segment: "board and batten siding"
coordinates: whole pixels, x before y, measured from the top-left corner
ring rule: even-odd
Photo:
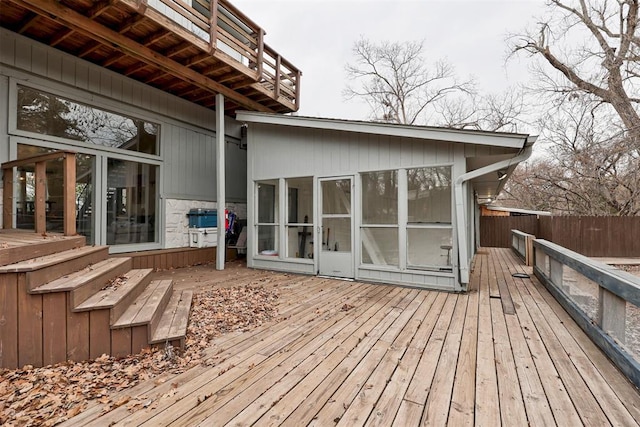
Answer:
[[[250,147],[254,161],[250,168],[253,180],[261,180],[281,177],[328,176],[348,175],[360,172],[417,167],[427,165],[452,165],[456,158],[456,144],[433,141],[424,141],[381,135],[342,132],[330,130],[272,126],[252,123]]]
[[[355,245],[353,249],[356,261],[355,270],[356,279],[376,282],[401,284],[419,287],[457,290],[457,273],[432,271],[391,269],[387,267],[378,268],[372,265],[360,265],[360,243],[361,208],[359,198],[358,174],[362,172],[400,169],[418,167],[452,165],[452,179],[466,172],[464,144],[352,132],[249,123],[248,194],[248,216],[250,225],[255,224],[255,182],[281,178],[314,177],[316,197],[313,205],[317,205],[317,179],[325,177],[355,176],[356,181],[354,221],[355,227]],[[249,233],[247,257],[249,267],[312,274],[318,272],[318,256],[312,262],[276,257],[257,256],[253,253],[255,233]],[[457,233],[454,214],[452,221],[454,243]],[[314,206],[314,225],[318,223],[317,213],[318,207]]]
[[[215,112],[83,60],[4,29],[0,29],[0,111],[6,119],[9,106],[8,92],[9,76],[24,83],[34,82],[40,88],[50,88],[53,93],[87,104],[155,122],[161,125],[160,148],[160,157],[162,161],[162,198],[212,201],[216,200]],[[227,200],[234,202],[244,202],[246,198],[246,179],[239,178],[246,175],[246,151],[238,149],[237,144],[227,143],[227,151],[230,155],[225,164],[234,172],[226,172],[233,180],[233,184],[227,187]],[[0,161],[8,160],[9,153],[8,132],[5,119],[0,125]],[[225,132],[231,141],[240,141],[240,123],[229,117],[225,117]]]

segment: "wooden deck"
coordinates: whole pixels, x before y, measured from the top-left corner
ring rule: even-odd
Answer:
[[[640,394],[591,342],[535,279],[513,279],[512,272],[527,272],[518,259],[507,249],[484,249],[476,256],[470,293],[456,294],[280,274],[281,299],[278,320],[250,332],[230,334],[218,338],[208,350],[216,365],[200,366],[180,375],[146,382],[122,394],[144,401],[147,408],[131,413],[124,405],[107,413],[97,402],[67,425],[155,425],[204,426],[234,425],[341,426],[370,425],[391,426],[444,425],[521,426],[638,425],[640,418]],[[241,277],[245,283],[251,280],[251,274]]]

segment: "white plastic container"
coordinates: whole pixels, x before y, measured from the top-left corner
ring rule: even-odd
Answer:
[[[194,248],[213,247],[217,246],[217,227],[211,228],[189,228],[189,246]]]

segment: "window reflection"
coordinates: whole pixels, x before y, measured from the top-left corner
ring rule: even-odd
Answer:
[[[115,148],[149,154],[158,154],[158,143],[159,125],[96,108],[24,86],[18,86],[17,103],[17,126],[19,130],[84,142],[101,146]]]
[[[154,242],[156,241],[156,226],[155,222],[157,202],[156,197],[156,186],[157,166],[146,164],[110,158],[108,162],[107,195],[107,241],[108,245]]]

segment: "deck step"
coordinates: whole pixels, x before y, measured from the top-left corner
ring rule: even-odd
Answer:
[[[40,294],[56,292],[63,292],[67,291],[72,292],[72,307],[76,307],[86,300],[105,286],[110,280],[123,274],[130,270],[132,265],[131,258],[108,258],[99,262],[90,265],[80,270],[39,286],[29,291],[33,294]]]
[[[117,320],[111,327],[113,329],[122,328],[145,325],[149,325],[150,331],[155,329],[168,303],[173,291],[173,284],[172,280],[157,280],[151,282],[145,289]]]
[[[52,234],[43,236],[32,232],[20,232],[11,229],[12,233],[0,233],[0,266],[6,266],[35,258],[53,254],[64,251],[85,246],[87,239],[83,236],[60,236]]]
[[[86,246],[67,250],[61,252],[33,258],[16,263],[0,267],[0,273],[25,273],[28,290],[33,289],[43,284],[80,270],[90,264],[93,264],[108,258],[108,246]]]
[[[150,344],[161,344],[167,342],[171,343],[178,342],[180,347],[184,347],[185,339],[193,295],[193,291],[188,290],[174,292],[156,328],[153,333]]]
[[[112,324],[125,312],[128,307],[144,290],[146,286],[150,281],[150,275],[154,269],[134,269],[116,278],[117,286],[107,286],[93,295],[73,309],[74,312],[106,309],[110,309],[110,324]]]

